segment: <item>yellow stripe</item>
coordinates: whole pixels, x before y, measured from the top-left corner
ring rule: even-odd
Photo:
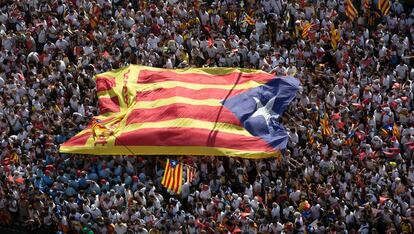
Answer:
[[[152,83],[140,84],[138,86],[137,91],[141,92],[144,91],[149,91],[158,89],[163,88],[165,89],[170,88],[181,87],[194,90],[209,89],[213,89],[234,90],[247,89],[257,87],[263,84],[255,81],[250,81],[243,83],[235,85],[233,84],[227,85],[205,84],[197,84],[178,81],[165,81],[163,82]]]
[[[275,157],[277,154],[276,150],[271,152],[255,151],[250,151],[216,147],[190,146],[128,146],[128,148],[121,146],[107,146],[109,145],[102,146],[98,145],[97,147],[89,146],[62,146],[59,152],[64,153],[91,154],[98,155],[130,155],[132,151],[136,155],[152,155],[156,156],[163,155],[183,155],[206,156],[230,156],[255,159]]]
[[[128,125],[123,129],[122,129],[121,133],[126,133],[131,131],[135,131],[140,129],[151,128],[169,128],[176,127],[191,128],[195,128],[211,130],[217,130],[221,132],[226,133],[241,135],[245,136],[252,137],[252,136],[247,130],[242,127],[235,125],[226,123],[216,122],[209,122],[195,119],[187,118],[178,118],[176,119],[156,122],[152,122],[136,123]]]
[[[140,108],[141,109],[150,109],[168,105],[180,103],[184,104],[188,104],[198,106],[196,105],[217,106],[221,106],[223,105],[219,102],[223,101],[219,99],[208,99],[198,100],[184,97],[180,97],[176,96],[178,97],[173,97],[164,99],[160,99],[153,101],[139,101],[134,105],[134,109]]]
[[[172,180],[172,176],[173,170],[171,166],[170,165],[170,169],[167,174],[165,183],[165,187],[168,189],[172,188],[171,187],[171,184],[168,184],[169,181]]]

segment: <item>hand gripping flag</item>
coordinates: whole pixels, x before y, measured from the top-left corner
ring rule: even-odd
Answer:
[[[278,149],[282,150],[287,146],[288,135],[279,121],[281,116],[296,95],[300,82],[294,77],[277,77],[261,71],[230,68],[214,68],[170,70],[133,65],[124,68],[97,75],[96,84],[100,115],[96,117],[110,132],[104,144],[94,144],[93,134],[90,126],[60,146],[60,151],[64,153],[107,155],[184,155],[230,156],[250,158],[276,157]]]
[[[176,160],[173,160],[167,159],[166,167],[165,167],[163,179],[162,178],[161,184],[167,189],[172,192],[176,194],[178,194],[181,192],[183,172],[183,165]]]

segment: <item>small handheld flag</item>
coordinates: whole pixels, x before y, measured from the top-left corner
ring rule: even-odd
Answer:
[[[337,48],[337,45],[339,42],[341,38],[340,36],[340,32],[339,28],[337,29],[336,30],[334,26],[332,26],[331,30],[330,34],[331,32],[331,45],[334,50],[338,49]]]
[[[244,22],[248,23],[250,25],[255,25],[255,20],[251,17],[245,12],[242,13],[241,21]]]
[[[382,137],[387,137],[393,130],[393,125],[391,124],[387,124],[380,128],[379,133]]]
[[[378,8],[384,16],[388,14],[390,10],[391,6],[391,4],[390,0],[378,0]]]
[[[312,27],[311,23],[307,22],[309,23],[307,23],[303,26],[303,30],[301,35],[303,39],[307,38],[309,34],[309,31]]]
[[[322,132],[323,136],[331,136],[332,134],[332,130],[329,125],[329,117],[327,113],[325,111],[323,119],[320,120],[320,124],[322,128]]]
[[[345,3],[345,12],[347,17],[353,21],[358,15],[358,11],[357,10],[354,6],[351,0],[346,0]]]
[[[399,141],[400,139],[400,131],[397,124],[395,123],[394,123],[392,131],[394,137],[395,136]]]
[[[101,121],[95,118],[92,121],[91,127],[93,139],[95,140],[95,146],[97,142],[98,143],[96,138],[98,138],[98,141],[101,141],[106,142],[105,138],[109,135],[109,129],[105,127]]]
[[[176,194],[178,194],[181,192],[182,182],[183,167],[181,163],[180,164],[177,160],[173,160],[167,159],[167,161],[165,169],[163,178],[161,182],[162,185],[167,189]]]
[[[193,167],[187,165],[187,182],[189,183],[193,182],[196,177],[196,169],[197,168]]]

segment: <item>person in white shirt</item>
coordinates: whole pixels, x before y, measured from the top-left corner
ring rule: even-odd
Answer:
[[[259,35],[263,35],[263,33],[266,28],[267,22],[262,20],[262,18],[258,17],[260,18],[257,18],[255,25],[255,29]]]
[[[206,51],[209,58],[211,59],[216,57],[217,53],[217,49],[212,42],[210,45],[206,47]]]
[[[119,234],[123,234],[127,233],[127,225],[121,221],[120,221],[115,224],[115,228],[114,229],[115,233]]]
[[[395,70],[398,76],[402,78],[403,79],[405,79],[407,76],[409,69],[409,68],[406,64],[405,65],[403,61],[400,61],[400,64],[396,66]]]
[[[258,52],[257,52],[255,48],[251,48],[251,50],[249,51],[247,55],[248,59],[249,62],[252,66],[257,67],[259,62],[260,56]]]
[[[333,91],[335,94],[336,100],[340,103],[341,103],[346,93],[346,89],[342,83],[338,83],[334,88]]]
[[[404,9],[403,5],[398,1],[400,0],[395,0],[393,4],[392,3],[392,8],[391,8],[394,13],[398,16],[400,16],[404,11]]]
[[[148,44],[147,47],[148,50],[152,49],[157,50],[158,48],[158,44],[160,41],[161,40],[152,33],[150,33],[148,38],[147,41]]]
[[[281,62],[277,67],[272,70],[271,73],[274,72],[275,72],[277,76],[285,76],[287,74],[287,70],[286,69]]]
[[[204,6],[202,6],[200,11],[199,14],[200,19],[202,27],[203,26],[205,26],[209,24],[209,15]]]

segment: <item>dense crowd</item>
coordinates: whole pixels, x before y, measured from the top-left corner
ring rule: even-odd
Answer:
[[[0,176],[0,222],[2,226],[21,227],[32,232],[77,233],[366,233],[414,233],[414,110],[413,93],[414,11],[409,4],[393,0],[390,13],[385,17],[375,7],[377,2],[353,1],[360,14],[352,21],[346,18],[344,0],[219,0],[197,1],[175,0],[144,1],[104,0],[22,0],[18,1],[1,1],[0,14]],[[285,115],[283,122],[289,133],[288,148],[281,159],[247,160],[236,158],[208,157],[186,158],[181,160],[198,166],[196,180],[191,183],[186,182],[179,197],[169,193],[160,185],[165,162],[163,157],[100,157],[58,154],[59,145],[89,124],[91,117],[98,114],[93,75],[121,67],[132,64],[171,68],[228,66],[261,69],[279,76],[286,75],[294,76],[301,80],[302,86],[297,98]],[[323,113],[329,114],[332,134],[324,136],[320,123]],[[331,27],[339,28],[341,36],[336,48],[331,43]],[[303,27],[309,22],[313,26],[303,38]],[[255,23],[246,22],[244,13],[252,17]]]

